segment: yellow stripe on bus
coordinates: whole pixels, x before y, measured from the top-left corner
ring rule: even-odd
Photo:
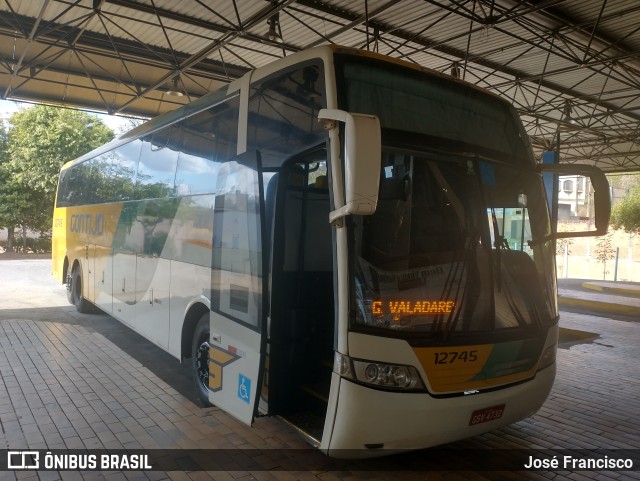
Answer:
[[[491,343],[482,345],[460,346],[429,348],[414,348],[415,353],[419,360],[426,374],[431,388],[434,393],[445,393],[484,389],[520,381],[529,378],[535,374],[536,363],[523,369],[521,363],[517,358],[494,366],[488,366],[489,359],[496,345]],[[496,371],[504,373],[511,371],[513,373],[492,376],[491,373]]]
[[[211,345],[209,349],[209,377],[208,379],[209,389],[216,392],[222,388],[223,378],[223,368],[234,361],[239,358],[239,356],[216,346]]]

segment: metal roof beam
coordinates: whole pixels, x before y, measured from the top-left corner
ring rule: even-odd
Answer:
[[[27,43],[23,50],[19,59],[15,66],[13,66],[12,72],[6,89],[2,96],[2,99],[6,99],[11,92],[13,83],[14,82],[18,72],[21,68],[23,62],[30,45],[35,38],[37,30],[51,1],[52,0],[45,0],[33,25],[27,38]]]
[[[190,68],[207,58],[210,55],[228,44],[241,33],[237,30],[226,33],[219,39],[217,39],[196,53],[184,60],[174,72],[164,75],[155,83],[141,92],[139,96],[143,96],[152,90],[156,89],[175,77],[181,72]],[[249,28],[259,22],[264,21],[277,12],[278,12],[296,0],[286,0],[278,4],[273,4],[261,10],[245,23],[245,28]],[[115,111],[115,113],[121,112],[135,101],[134,99],[127,102]]]
[[[247,31],[247,25],[241,23],[237,26],[233,25],[230,21],[225,19],[231,26],[229,27],[200,19],[195,17],[177,13],[170,10],[158,7],[154,8],[149,5],[140,3],[130,0],[109,0],[109,3],[137,11],[146,13],[173,20],[187,25],[201,28],[221,34],[226,34],[230,32],[241,33],[244,39],[256,42],[278,47],[284,46],[287,51],[294,52],[301,50],[297,47],[283,42],[272,41],[265,37],[252,34]],[[210,11],[215,11],[201,2],[198,1]]]
[[[83,35],[75,44],[77,49],[83,53],[97,55],[107,58],[117,59],[160,68],[169,68],[165,58],[171,54],[161,47],[149,47],[141,48],[141,43],[114,37],[89,31],[85,31]],[[202,77],[218,80],[222,78],[227,78],[227,73],[236,78],[244,74],[248,70],[241,67],[227,66],[227,72],[222,71],[219,62],[211,60],[204,60],[200,66],[191,67],[191,72]],[[38,42],[44,45],[68,49],[68,42],[61,43],[60,39],[70,35],[72,28],[62,25],[59,31],[64,33],[55,37],[43,36],[38,36]],[[158,53],[158,63],[143,54],[151,48]],[[22,16],[20,20],[30,27],[33,25],[33,20]],[[180,62],[189,57],[186,53],[177,52]],[[0,19],[7,14],[0,11]],[[7,36],[12,33],[5,31]],[[0,35],[4,29],[0,28]],[[117,47],[117,54],[113,51]],[[216,76],[220,72],[220,77]]]

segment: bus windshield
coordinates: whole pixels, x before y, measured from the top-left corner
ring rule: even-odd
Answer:
[[[500,330],[523,331],[549,325],[554,319],[551,291],[545,280],[553,265],[549,242],[539,241],[550,232],[544,195],[539,183],[530,178],[535,175],[514,168],[482,161],[451,158],[445,160],[408,154],[400,151],[385,150],[383,154],[379,201],[375,215],[354,217],[352,224],[354,235],[354,292],[356,325],[398,331],[456,335],[493,332]]]
[[[384,331],[393,336],[456,338],[501,335],[519,337],[548,328],[556,319],[553,253],[546,197],[521,125],[514,110],[505,102],[481,90],[420,71],[381,64],[371,59],[344,58],[338,61],[339,100],[344,110],[378,115],[382,128],[383,154],[378,206],[374,216],[352,216],[351,234],[351,325],[353,329]]]

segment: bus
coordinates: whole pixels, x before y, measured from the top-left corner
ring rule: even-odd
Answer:
[[[532,415],[543,403],[554,383],[558,320],[554,241],[561,236],[603,234],[607,229],[609,206],[608,185],[602,171],[588,166],[537,163],[517,113],[507,100],[455,78],[374,53],[336,46],[323,46],[293,54],[250,72],[226,86],[144,124],[62,167],[53,217],[53,276],[67,287],[68,299],[81,313],[97,309],[111,315],[190,366],[198,397],[204,405],[216,405],[250,426],[258,415],[277,415],[324,452],[334,456],[376,456],[443,444],[489,431]],[[596,231],[556,234],[551,225],[542,172],[588,175],[595,187]]]

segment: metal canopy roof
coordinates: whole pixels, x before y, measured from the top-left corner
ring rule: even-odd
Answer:
[[[121,114],[154,117],[217,88],[247,71],[298,50],[329,42],[376,51],[460,77],[509,99],[520,113],[537,156],[560,143],[561,162],[592,163],[609,172],[640,170],[640,2],[634,0],[275,0],[0,0],[0,90],[3,98],[62,104]]]

